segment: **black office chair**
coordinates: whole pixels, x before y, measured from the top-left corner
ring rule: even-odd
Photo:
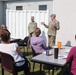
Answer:
[[[28,46],[30,43],[30,41],[29,36],[27,36],[22,40],[21,40],[18,42],[17,42],[19,46],[23,46],[24,51],[25,53],[25,48],[26,46],[27,54],[28,56]]]
[[[22,39],[14,39],[10,40],[10,43],[16,43],[20,41]]]
[[[32,48],[31,46],[32,50],[33,57],[40,54],[41,53],[36,53],[34,49],[33,50],[33,46]],[[40,72],[41,74],[42,65],[40,62]],[[34,73],[35,62],[33,64],[33,71]]]

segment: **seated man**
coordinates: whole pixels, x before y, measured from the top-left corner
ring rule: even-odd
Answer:
[[[47,48],[45,40],[38,36],[41,34],[41,30],[38,28],[36,28],[34,32],[35,35],[30,38],[30,41],[31,45],[35,51],[37,53],[41,53],[46,50],[48,50],[48,46]]]

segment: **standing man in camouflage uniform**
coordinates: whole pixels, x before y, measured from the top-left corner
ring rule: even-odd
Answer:
[[[43,24],[47,29],[48,27],[48,46],[50,47],[55,45],[56,35],[57,30],[61,29],[60,28],[59,22],[55,19],[57,17],[55,16],[57,15],[53,14],[49,17],[51,17],[51,20],[47,26],[44,22],[40,23]]]
[[[37,28],[37,24],[34,20],[34,16],[31,16],[31,21],[28,26],[28,30],[30,38],[32,35],[34,35],[34,30]]]

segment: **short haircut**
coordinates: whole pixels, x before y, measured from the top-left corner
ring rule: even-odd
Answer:
[[[1,30],[0,33],[1,40],[4,42],[7,42],[10,38],[10,33],[9,32],[5,30]]]
[[[34,16],[31,16],[31,19],[34,19]]]
[[[57,14],[51,14],[50,18],[51,17],[53,16],[55,19],[56,15]]]
[[[35,34],[35,36],[39,36],[41,34],[41,30],[38,28],[36,28],[34,32]]]

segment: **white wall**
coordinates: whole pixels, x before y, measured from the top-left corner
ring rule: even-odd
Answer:
[[[3,4],[4,3],[0,2],[0,24],[4,23],[3,22]]]
[[[70,41],[72,45],[76,45],[76,42],[74,37],[76,33],[76,0],[54,0],[53,5],[53,14],[54,12],[57,16],[57,18],[60,22],[60,30],[58,31],[57,38],[57,42],[60,41],[64,44],[66,44],[68,40],[69,41]]]
[[[26,0],[24,1],[16,1],[12,2],[14,1],[10,2],[5,2],[5,8],[12,10],[16,10],[16,6],[23,6],[23,11],[24,9],[31,10],[38,10],[39,9],[39,5],[47,5],[47,9],[51,10],[50,11],[51,14],[53,10],[53,1],[51,0]]]
[[[41,30],[42,34],[41,33],[41,37],[45,39],[46,43],[48,41],[47,38],[47,30],[42,24],[41,26],[41,22],[46,22],[46,24],[48,24],[49,18],[49,11],[48,10],[46,11],[32,10],[25,10],[21,11],[15,10],[7,10],[6,15],[6,25],[11,34],[11,37],[14,38],[25,38],[23,37],[28,36],[28,25],[31,21],[31,16],[34,16],[35,18],[36,23],[37,21],[38,26]]]

